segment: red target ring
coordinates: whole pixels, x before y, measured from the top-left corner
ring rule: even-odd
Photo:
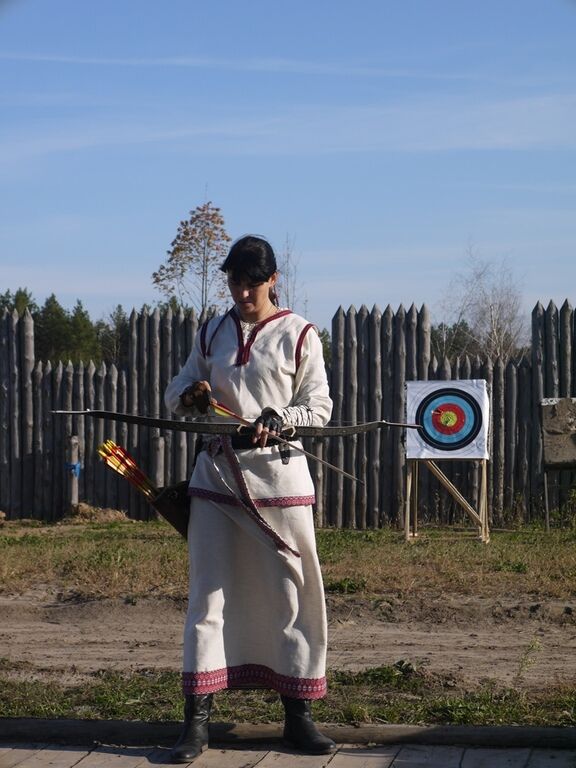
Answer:
[[[443,403],[437,406],[432,415],[432,422],[436,430],[442,434],[450,435],[459,433],[462,429],[466,421],[466,416],[463,409],[456,403]]]

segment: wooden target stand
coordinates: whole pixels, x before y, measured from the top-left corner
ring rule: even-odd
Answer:
[[[480,501],[478,511],[467,501],[457,488],[434,461],[430,459],[407,459],[404,531],[405,529],[405,541],[413,541],[418,535],[418,478],[419,464],[424,463],[429,470],[439,481],[452,497],[465,511],[478,527],[478,534],[481,542],[488,543],[490,539],[488,516],[488,503],[487,488],[488,484],[487,471],[487,459],[476,459],[480,464]]]

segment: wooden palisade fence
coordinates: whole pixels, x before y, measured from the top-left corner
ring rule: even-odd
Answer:
[[[146,519],[155,514],[122,480],[105,467],[97,456],[97,446],[109,437],[125,447],[159,487],[184,479],[190,474],[196,438],[190,434],[135,426],[83,417],[53,417],[52,410],[100,409],[171,418],[161,397],[169,380],[183,365],[198,328],[196,313],[144,312],[130,316],[129,364],[122,368],[34,360],[34,330],[31,315],[4,312],[0,319],[0,509],[9,519],[34,518],[49,521],[60,519],[66,509],[71,474],[78,472],[78,498],[91,505],[126,510],[131,518]],[[554,304],[536,306],[532,314],[531,355],[506,363],[470,358],[437,360],[431,356],[431,327],[428,307],[380,311],[379,307],[338,310],[332,323],[332,364],[329,372],[334,408],[332,424],[348,424],[381,419],[403,421],[406,380],[485,378],[491,395],[491,459],[489,463],[489,511],[491,522],[526,521],[542,515],[543,469],[539,402],[543,397],[576,396],[576,357],[574,350],[574,312],[567,300],[559,311]],[[366,481],[358,485],[314,462],[311,467],[317,488],[316,523],[339,527],[376,528],[401,522],[405,489],[404,430],[391,428],[335,440],[307,439],[307,448]],[[433,478],[420,473],[420,518],[440,523],[458,522],[463,516]],[[476,462],[444,461],[443,469],[469,500],[476,505],[479,485]],[[571,473],[562,472],[553,486],[552,508],[570,491]],[[70,462],[70,437],[78,436],[78,461]]]

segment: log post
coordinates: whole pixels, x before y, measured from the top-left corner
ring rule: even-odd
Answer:
[[[79,441],[77,435],[71,435],[68,439],[67,443],[66,458],[66,507],[68,512],[72,513],[78,505],[79,495],[79,479],[81,467],[79,461]]]

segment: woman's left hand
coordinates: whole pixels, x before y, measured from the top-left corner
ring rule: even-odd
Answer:
[[[253,439],[254,444],[258,443],[261,448],[265,447],[267,443],[268,437],[280,434],[283,424],[282,417],[271,408],[264,408],[260,416],[254,422],[255,431]]]

